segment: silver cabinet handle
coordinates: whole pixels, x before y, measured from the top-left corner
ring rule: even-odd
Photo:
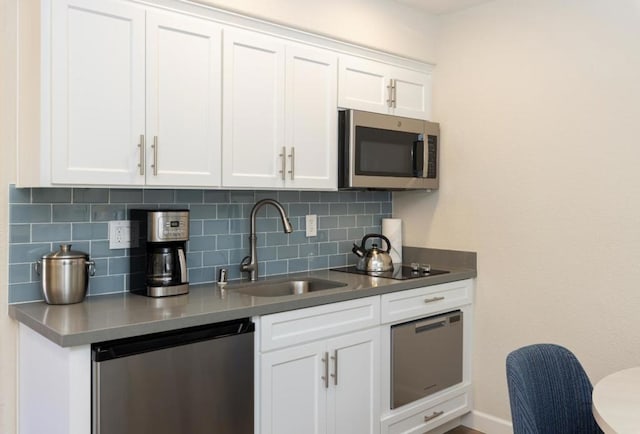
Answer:
[[[333,377],[334,381],[334,385],[338,386],[338,351],[334,349],[334,355],[330,357],[333,361],[334,363],[334,373],[330,375]]]
[[[158,137],[154,136],[152,148],[153,148],[153,162],[152,166],[153,170],[153,175],[157,177],[158,171]]]
[[[291,169],[287,172],[290,174],[290,179],[293,180],[294,180],[295,165],[295,148],[293,147],[291,147],[291,152],[288,157],[290,158],[290,165]]]
[[[282,147],[282,153],[278,154],[280,158],[281,156],[282,168],[279,172],[281,175],[281,179],[284,180],[286,179],[286,147]]]
[[[139,150],[139,161],[138,166],[140,175],[144,176],[145,170],[145,136],[141,133],[139,142],[137,146],[138,146]]]
[[[396,81],[397,80],[393,79],[391,81],[392,96],[392,108],[396,108],[397,96],[397,92]]]
[[[439,411],[437,412],[433,412],[432,415],[424,417],[424,422],[427,422],[436,418],[444,414],[444,411]]]
[[[425,298],[424,303],[429,303],[443,300],[446,298],[443,296],[438,296],[440,297],[435,297],[426,299]]]
[[[393,79],[390,79],[389,81],[389,85],[387,86],[388,94],[388,98],[386,101],[389,108],[393,107]]]
[[[329,359],[328,352],[325,352],[322,361],[324,365],[324,375],[321,377],[323,381],[324,379],[324,384],[325,388],[329,388]]]

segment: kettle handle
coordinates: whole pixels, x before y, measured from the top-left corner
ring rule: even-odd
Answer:
[[[391,244],[388,238],[385,236],[381,234],[368,234],[363,237],[363,238],[361,242],[361,246],[364,250],[365,246],[366,240],[370,238],[378,238],[385,241],[387,246],[386,253],[389,253],[391,250]]]
[[[363,247],[356,245],[358,244],[353,243],[353,245],[352,252],[357,256],[362,259],[365,255],[365,251],[363,249]]]

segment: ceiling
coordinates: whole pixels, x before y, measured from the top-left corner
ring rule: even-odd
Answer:
[[[437,15],[441,15],[456,12],[479,4],[486,3],[494,0],[394,0],[400,3],[422,10],[430,14]]]

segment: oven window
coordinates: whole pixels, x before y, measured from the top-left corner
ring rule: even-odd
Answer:
[[[356,175],[380,176],[413,177],[422,172],[422,162],[423,142],[419,140],[419,134],[364,127],[356,127],[356,151],[355,171]]]

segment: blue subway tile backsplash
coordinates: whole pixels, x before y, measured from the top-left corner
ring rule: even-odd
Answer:
[[[381,218],[392,217],[391,193],[371,191],[327,192],[305,191],[253,191],[78,188],[17,188],[11,184],[9,188],[10,210],[9,241],[9,303],[43,300],[40,279],[34,268],[35,262],[47,253],[58,250],[60,243],[73,243],[73,249],[88,253],[96,263],[96,274],[90,278],[88,296],[129,291],[129,249],[109,249],[107,221],[128,219],[128,210],[138,208],[181,208],[190,210],[190,240],[187,245],[187,258],[190,284],[214,282],[220,268],[227,268],[229,279],[240,279],[239,262],[249,253],[248,231],[250,211],[257,200],[272,198],[282,203],[294,228],[293,234],[285,234],[277,211],[272,207],[264,207],[259,211],[256,226],[260,277],[354,264],[356,258],[351,252],[352,242],[358,242],[366,233],[381,232]],[[308,213],[318,215],[318,236],[307,238],[305,234],[305,217]]]

